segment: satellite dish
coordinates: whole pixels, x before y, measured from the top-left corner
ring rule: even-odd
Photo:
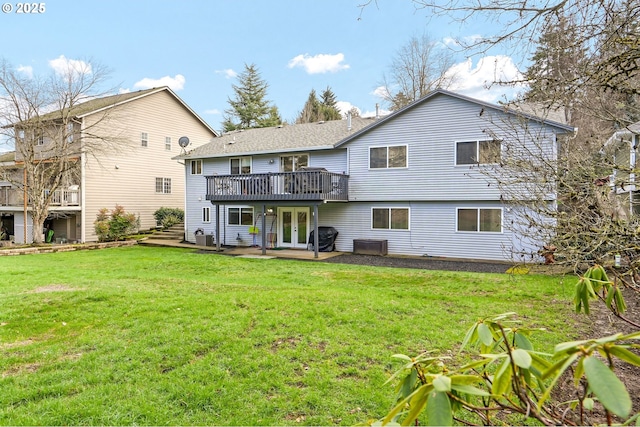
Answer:
[[[180,147],[184,148],[189,145],[189,138],[185,136],[179,138],[178,143]]]

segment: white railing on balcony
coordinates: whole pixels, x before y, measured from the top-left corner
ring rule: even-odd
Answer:
[[[80,203],[80,194],[79,190],[71,190],[68,189],[64,190],[58,190],[54,191],[51,199],[50,206],[78,206]]]
[[[52,195],[50,206],[80,206],[80,191],[75,189],[73,190],[66,189],[64,190],[56,190]],[[24,202],[24,195],[23,190],[13,188],[6,186],[0,186],[0,206],[23,206]]]

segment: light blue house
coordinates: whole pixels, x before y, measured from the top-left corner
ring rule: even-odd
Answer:
[[[217,245],[260,245],[264,253],[271,248],[316,248],[317,227],[334,227],[338,232],[334,249],[346,252],[365,252],[493,260],[523,260],[523,252],[537,253],[544,243],[524,239],[508,227],[516,211],[504,206],[498,186],[490,184],[480,169],[485,164],[499,164],[507,138],[512,138],[514,126],[523,132],[517,132],[544,141],[554,150],[560,135],[574,132],[572,127],[526,114],[520,114],[502,107],[443,90],[437,90],[408,106],[382,118],[361,118],[231,132],[178,157],[186,167],[186,197],[185,232],[187,240],[195,242],[197,233],[212,234]],[[308,242],[312,230],[314,241]]]

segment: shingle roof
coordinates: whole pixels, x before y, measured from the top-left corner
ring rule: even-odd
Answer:
[[[482,106],[521,116],[528,119],[538,121],[557,128],[565,132],[574,131],[574,128],[562,122],[523,111],[479,100],[449,91],[438,89],[418,100],[380,119],[366,118],[353,118],[351,129],[347,129],[347,120],[341,120],[306,124],[288,125],[281,127],[261,128],[227,133],[210,143],[197,148],[185,154],[175,157],[175,159],[205,158],[280,152],[289,152],[303,150],[336,148],[382,124],[431,99],[437,96],[449,96],[475,103]]]
[[[143,96],[155,91],[159,91],[159,88],[153,88],[144,90],[107,96],[94,99],[75,105],[70,111],[68,115],[75,117],[80,117],[95,112],[104,108],[111,107],[122,103],[137,97]],[[60,110],[40,116],[41,121],[60,119]]]
[[[364,128],[375,123],[374,119],[355,117],[351,119],[351,129],[348,128],[348,120],[340,120],[302,124],[286,125],[275,127],[251,129],[226,133],[209,143],[194,149],[176,158],[199,158],[224,157],[236,154],[241,155],[264,153],[330,148]]]
[[[67,115],[73,117],[80,118],[90,114],[95,113],[103,109],[110,108],[123,103],[158,92],[166,91],[170,94],[192,114],[206,127],[216,136],[217,132],[197,114],[167,86],[154,88],[119,94],[101,97],[77,104],[71,109]],[[61,119],[61,109],[41,116],[38,119],[39,122],[44,121]]]

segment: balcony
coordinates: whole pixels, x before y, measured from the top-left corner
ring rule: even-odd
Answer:
[[[207,190],[206,199],[213,202],[221,202],[236,201],[240,202],[265,201],[305,201],[309,202],[340,201],[348,201],[348,175],[334,173],[318,168],[306,168],[308,169],[294,172],[288,172],[257,174],[233,175],[224,175],[206,176],[207,184]]]
[[[58,190],[54,191],[51,199],[50,206],[80,206],[80,191],[77,189],[71,190],[67,189],[65,190]]]
[[[57,190],[53,192],[50,204],[50,207],[80,206],[80,190],[76,189],[72,190],[67,189],[65,190]],[[0,186],[0,206],[24,206],[24,194],[22,190],[12,188],[8,186]]]

